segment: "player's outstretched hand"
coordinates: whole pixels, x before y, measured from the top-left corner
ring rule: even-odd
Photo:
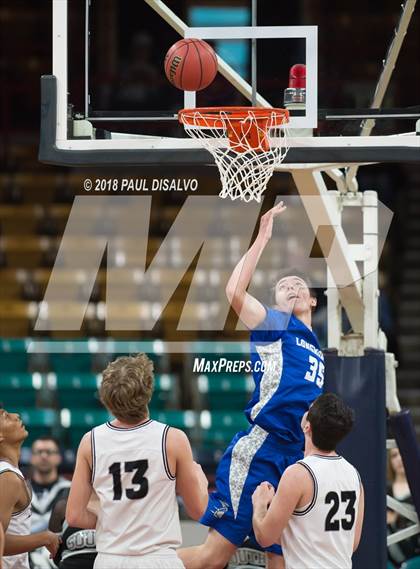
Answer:
[[[274,487],[268,482],[263,482],[257,487],[252,496],[252,500],[254,507],[264,504],[267,508],[271,502],[275,494]]]
[[[273,222],[274,218],[284,212],[286,208],[283,201],[282,201],[267,212],[261,217],[259,230],[258,237],[266,243],[271,239],[272,234]]]
[[[50,531],[46,531],[45,534],[45,540],[44,544],[50,553],[50,558],[54,558],[59,548],[61,541],[59,534],[54,533]]]

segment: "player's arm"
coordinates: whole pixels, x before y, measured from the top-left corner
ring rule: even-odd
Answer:
[[[15,555],[28,552],[43,546],[47,547],[53,556],[59,547],[59,538],[51,532],[47,531],[36,533],[29,535],[12,535],[7,533],[7,529],[16,503],[17,498],[20,494],[22,489],[22,483],[18,477],[13,472],[5,472],[0,475],[0,523],[5,533],[4,540],[4,556]]]
[[[170,428],[167,437],[167,450],[169,466],[171,471],[176,478],[176,493],[182,497],[186,511],[192,519],[197,520],[201,517],[207,508],[208,498],[208,481],[200,465],[194,462],[191,447],[188,439],[184,432],[178,429]]]
[[[91,444],[90,433],[86,433],[82,439],[78,450],[76,464],[66,508],[66,520],[70,527],[75,527],[87,529],[96,529],[97,516],[88,510],[88,505],[92,492],[91,475],[92,475],[91,452]]]
[[[230,304],[243,323],[251,330],[264,321],[266,314],[265,306],[246,291],[250,283],[260,257],[272,235],[273,219],[287,208],[281,202],[261,217],[259,232],[253,244],[236,266],[226,286],[226,294]]]
[[[358,510],[356,522],[355,534],[353,548],[353,553],[358,547],[360,542],[363,524],[364,514],[364,489],[362,483],[360,485],[360,493]]]
[[[256,538],[259,544],[263,547],[268,547],[275,543],[279,543],[281,538],[282,533],[302,497],[307,479],[305,472],[299,465],[294,465],[286,469],[280,481],[279,485],[275,494],[273,489],[268,489],[268,483],[264,483],[259,486],[254,493],[253,498],[253,504],[254,508],[253,517],[253,527]]]

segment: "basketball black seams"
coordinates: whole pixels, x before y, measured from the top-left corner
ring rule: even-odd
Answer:
[[[182,65],[180,71],[180,79],[179,84],[182,90],[183,88],[182,77],[184,69],[186,59],[187,59],[190,43],[186,43],[185,45],[187,49],[186,50],[182,63]]]

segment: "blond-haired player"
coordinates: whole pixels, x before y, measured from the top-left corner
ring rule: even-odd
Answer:
[[[144,353],[131,357],[121,357],[108,365],[104,372],[100,390],[101,402],[117,419],[96,427],[84,436],[79,447],[76,466],[65,515],[70,526],[82,528],[96,528],[97,557],[95,563],[96,569],[175,569],[184,567],[176,554],[176,548],[182,543],[176,494],[182,497],[188,514],[194,519],[199,519],[208,504],[207,479],[199,466],[193,460],[190,444],[185,434],[179,430],[150,419],[148,405],[153,393],[153,363]],[[88,503],[93,490],[99,499],[97,515],[88,510]]]

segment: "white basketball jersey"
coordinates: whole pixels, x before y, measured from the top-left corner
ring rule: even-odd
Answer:
[[[161,554],[172,551],[181,544],[181,534],[178,507],[175,489],[175,479],[170,473],[166,453],[166,439],[169,426],[150,420],[138,426],[130,428],[121,428],[107,423],[93,429],[91,434],[92,450],[92,483],[100,503],[96,533],[96,546],[98,553],[111,554],[123,556],[138,556],[150,554],[155,552]]]
[[[311,455],[298,462],[307,469],[314,482],[314,495],[312,501],[304,508],[294,512],[282,534],[282,546],[287,569],[311,569],[315,568],[332,569],[348,569],[352,567],[352,558],[356,524],[359,502],[361,482],[357,470],[341,456]]]
[[[31,506],[30,501],[28,505],[24,510],[12,514],[6,533],[12,535],[30,535],[31,531]],[[3,569],[29,569],[29,562],[28,553],[24,553],[16,555],[3,557]],[[9,471],[14,472],[26,484],[23,475],[19,469],[6,461],[0,461],[0,474]],[[29,493],[28,489],[28,498],[30,498]]]

